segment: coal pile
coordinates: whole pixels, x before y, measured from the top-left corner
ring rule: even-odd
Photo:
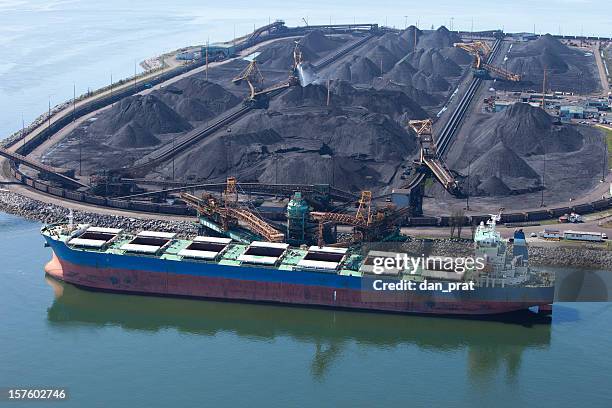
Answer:
[[[549,162],[548,176],[557,179],[563,178],[553,171],[553,161],[561,163],[557,167],[561,167],[563,162],[591,170],[592,165],[578,164],[590,160],[584,150],[586,141],[585,137],[578,127],[571,125],[556,125],[551,117],[541,109],[528,104],[518,103],[509,107],[504,111],[485,117],[465,130],[464,143],[458,156],[451,155],[451,168],[458,168],[461,174],[467,175],[469,160],[473,161],[469,170],[473,181],[471,185],[478,188],[473,194],[493,196],[523,193],[541,188],[542,166],[545,156]],[[589,174],[585,179],[586,184],[593,174]]]
[[[197,174],[209,180],[222,180],[230,174],[242,181],[257,181],[267,183],[333,183],[339,187],[354,191],[369,188],[377,191],[386,188],[402,162],[413,155],[417,149],[415,134],[407,131],[386,115],[349,110],[320,110],[279,112],[275,111],[255,111],[232,126],[231,134],[224,132],[207,139],[190,151],[179,156],[175,161],[175,167],[179,174]],[[166,175],[171,169],[166,166],[161,172]]]
[[[262,52],[257,57],[257,62],[263,69],[288,70],[292,68],[294,64],[294,57],[295,41],[291,39],[289,40],[283,40],[275,42],[264,48]],[[303,61],[314,62],[326,55],[326,54],[342,45],[346,41],[341,39],[325,36],[320,30],[316,30],[309,33],[299,41],[299,49],[302,54]]]
[[[508,54],[508,59],[505,68],[522,76],[522,83],[505,83],[500,86],[506,89],[521,89],[527,86],[537,86],[541,88],[545,69],[547,88],[557,91],[585,93],[594,92],[600,88],[596,64],[592,53],[568,47],[549,34],[546,34],[533,41],[522,44],[515,44]]]
[[[362,51],[335,64],[325,70],[321,77],[327,79],[338,79],[362,86],[373,86],[377,89],[388,89],[401,90],[423,106],[432,106],[441,101],[469,65],[472,59],[467,52],[453,47],[454,42],[459,42],[460,38],[443,27],[431,32],[423,32],[412,26],[399,33],[387,33],[372,40]]]
[[[511,194],[512,190],[497,176],[490,176],[477,186],[480,194],[494,196],[503,196]]]
[[[540,155],[545,153],[570,152],[577,151],[582,147],[583,137],[574,127],[567,125],[555,125],[552,118],[542,109],[523,103],[516,103],[502,112],[493,115],[475,130],[469,144],[478,151],[483,152],[490,149],[498,143],[502,142],[511,149],[522,156]]]
[[[110,108],[101,112],[94,121],[90,121],[71,133],[44,156],[44,161],[57,166],[73,166],[77,163],[80,149],[83,159],[83,168],[86,173],[99,171],[99,169],[118,168],[129,165],[154,149],[169,141],[173,137],[193,129],[194,125],[210,119],[240,103],[240,99],[217,84],[192,76],[180,80],[159,90],[154,91],[147,95],[129,96],[116,103]]]
[[[444,28],[431,32],[425,33],[412,26],[399,33],[386,33],[369,41],[362,49],[334,63],[316,75],[315,83],[325,84],[327,80],[339,80],[370,89],[396,91],[402,92],[422,107],[436,107],[446,98],[448,92],[472,60],[465,51],[453,48],[452,44],[457,40],[456,36]],[[312,39],[331,40],[320,32],[314,32],[300,42],[310,49],[318,49],[313,44]],[[444,46],[440,49],[431,49],[434,45]],[[332,47],[324,43],[322,48]]]
[[[355,88],[345,81],[334,81],[330,83],[329,104],[329,109],[342,108],[363,108],[374,113],[386,114],[400,123],[404,123],[407,119],[423,119],[427,117],[427,113],[423,110],[421,106],[403,92],[395,90],[384,90]],[[271,103],[271,108],[281,110],[286,108],[303,107],[326,107],[328,94],[326,86],[312,84],[305,87],[294,87]]]
[[[219,85],[196,76],[192,76],[180,80],[175,83],[153,92],[153,94],[175,110],[180,116],[190,122],[206,121],[231,108],[240,103],[240,99]]]
[[[516,153],[502,142],[498,143],[472,163],[471,170],[477,175],[485,176],[492,175],[501,179],[512,178],[518,178],[539,179],[538,174]]]
[[[299,41],[300,49],[303,47],[307,49],[316,53],[321,53],[333,50],[337,48],[345,42],[345,40],[339,39],[336,37],[329,37],[325,35],[321,30],[315,30],[310,32],[303,37]]]
[[[145,96],[139,95],[127,97],[121,100],[108,110],[98,116],[97,120],[89,126],[88,132],[102,136],[107,135],[112,135],[128,124],[133,124],[154,134],[174,133],[187,131],[192,129],[191,124],[185,119],[178,114],[158,97],[150,94]]]
[[[117,147],[128,148],[137,148],[154,146],[160,143],[160,140],[152,134],[149,130],[134,122],[130,122],[119,129],[119,131],[111,136],[108,142],[109,145]]]
[[[425,35],[421,35],[418,40],[417,44],[417,48],[431,49],[433,48],[438,49],[442,48],[453,47],[455,43],[462,42],[461,38],[457,34],[450,31],[443,25],[436,30],[432,32]]]

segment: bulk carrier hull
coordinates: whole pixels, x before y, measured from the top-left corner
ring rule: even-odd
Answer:
[[[419,290],[389,293],[373,291],[372,285],[373,279],[325,273],[252,266],[233,266],[187,260],[176,261],[144,256],[113,254],[74,249],[49,235],[43,235],[53,251],[53,258],[45,267],[46,273],[57,279],[86,288],[127,293],[258,302],[377,311],[384,312],[448,315],[481,315],[507,313],[536,306],[547,307],[553,302],[554,287],[499,287],[493,288],[477,287],[473,290],[448,292]]]

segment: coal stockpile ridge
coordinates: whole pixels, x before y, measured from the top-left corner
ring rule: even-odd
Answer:
[[[263,49],[260,54],[256,57],[257,62],[260,67],[268,69],[278,69],[289,70],[294,64],[294,56],[295,42],[292,40],[282,40],[271,44]],[[304,60],[310,62],[318,60],[321,57],[314,51],[305,46],[301,46],[300,51]]]
[[[416,119],[422,119],[427,117],[427,113],[422,109],[420,105],[403,92],[396,90],[385,90],[356,88],[345,81],[332,81],[330,85],[330,92],[329,96],[330,108],[355,107],[363,107],[371,112],[385,114],[397,120]],[[294,87],[271,103],[271,109],[281,109],[288,107],[327,106],[327,88],[322,85],[311,84],[305,87]]]
[[[511,149],[502,142],[498,142],[495,146],[482,155],[471,164],[470,173],[479,176],[482,180],[491,176],[495,176],[506,182],[506,178],[521,178],[539,180],[539,176],[531,166]]]
[[[545,153],[570,152],[579,150],[583,143],[583,136],[574,127],[567,125],[554,125],[551,117],[541,109],[524,103],[515,103],[502,112],[493,115],[474,131],[473,145],[480,146],[482,150],[489,148],[500,141],[522,156],[536,155]]]
[[[410,51],[412,51],[416,48],[415,45],[417,45],[420,38],[424,35],[423,31],[412,25],[400,32],[399,36],[401,40],[405,41]]]
[[[339,39],[326,36],[321,30],[315,30],[310,32],[303,37],[299,40],[300,47],[305,47],[309,50],[318,53],[332,50],[340,46],[344,41]]]
[[[497,176],[491,176],[486,178],[483,182],[478,185],[479,194],[491,196],[502,196],[511,194],[512,190]]]
[[[601,87],[594,57],[591,52],[570,48],[550,35],[546,34],[533,41],[514,45],[508,54],[508,60],[505,64],[505,68],[522,76],[522,81],[518,83],[499,83],[498,88],[517,90],[529,87],[541,87],[546,69],[546,85],[549,90],[584,93],[594,92]]]
[[[376,39],[375,42],[376,46],[384,47],[386,49],[398,60],[402,58],[413,49],[408,41],[404,40],[400,34],[393,33],[389,32]]]
[[[132,121],[123,126],[119,131],[113,134],[108,141],[108,145],[120,148],[137,148],[154,146],[159,144],[160,140],[156,137],[147,129]]]
[[[466,51],[462,49],[455,47],[446,47],[448,48],[443,48],[439,50],[440,54],[446,58],[453,61],[458,65],[467,65],[472,63],[473,57]]]
[[[411,157],[416,151],[416,137],[385,115],[342,112],[294,112],[288,113],[255,111],[233,126],[231,136],[224,133],[209,139],[176,159],[177,170],[183,174],[196,174],[209,179],[223,179],[230,172],[243,181],[295,183],[329,183],[333,177],[337,186],[353,190],[365,188],[382,189],[391,181],[399,166],[406,157]]]
[[[413,77],[418,71],[408,60],[408,58],[403,58],[402,60],[398,61],[390,71],[384,77],[388,79],[397,83],[406,84],[411,84]]]
[[[545,50],[549,50],[553,53],[559,55],[568,54],[572,54],[576,52],[562,43],[550,34],[546,34],[533,41],[530,41],[518,49],[513,51],[512,53],[518,56],[529,56],[540,55]]]
[[[460,75],[462,71],[461,67],[452,60],[441,54],[439,50],[435,49],[420,49],[407,56],[407,61],[414,67],[420,71],[428,75],[433,74],[443,77],[451,77]]]
[[[154,91],[153,94],[175,110],[181,116],[189,121],[205,121],[235,106],[240,103],[240,99],[221,86],[217,84],[196,76],[191,76],[180,80],[159,90]]]
[[[373,88],[381,90],[390,90],[403,92],[416,102],[422,106],[429,107],[438,105],[442,99],[415,87],[409,83],[396,82],[389,79],[379,79],[381,78],[373,80]]]
[[[375,64],[379,70],[378,76],[382,76],[383,73],[391,69],[399,59],[399,58],[390,51],[384,46],[378,44],[377,46],[368,51],[364,56]]]
[[[412,26],[399,33],[387,33],[374,39],[356,55],[344,60],[339,64],[327,71],[324,76],[331,79],[339,79],[360,85],[372,85],[378,89],[381,89],[381,78],[390,82],[383,86],[388,87],[390,83],[397,85],[404,85],[410,97],[416,96],[413,90],[417,89],[430,94],[447,92],[451,87],[451,83],[461,76],[466,66],[470,64],[471,58],[467,52],[453,48],[453,44],[459,41],[457,35],[450,32],[443,27],[435,31],[425,33]],[[431,104],[431,100],[438,99],[423,95],[427,100],[424,104]],[[415,49],[415,34],[417,45]]]
[[[342,81],[332,82],[331,86],[335,96],[339,99],[341,104],[345,106],[362,106],[372,112],[387,114],[396,119],[400,116],[412,119],[423,119],[427,117],[427,113],[422,109],[420,105],[403,92],[388,90],[362,89],[356,88],[345,82]]]
[[[413,79],[413,84],[415,88],[428,92],[439,92],[446,91],[450,89],[450,84],[447,80],[440,76],[436,74],[427,74],[419,70],[415,75]]]
[[[116,133],[124,126],[129,123],[137,124],[141,128],[146,129],[153,134],[160,134],[184,132],[192,129],[191,124],[172,109],[157,96],[149,94],[144,96],[140,95],[130,96],[123,99],[115,104],[108,110],[98,116],[97,120],[90,125],[88,131],[90,133],[97,134],[103,137]]]
[[[336,78],[341,80],[348,81],[355,84],[370,84],[374,78],[380,77],[380,68],[368,58],[363,56],[353,56],[350,60],[345,62],[341,67]]]
[[[455,43],[462,42],[461,38],[455,33],[449,31],[445,26],[441,26],[436,30],[430,33],[421,36],[418,40],[417,44],[417,48],[423,48],[427,49],[434,48],[438,48],[453,47]]]

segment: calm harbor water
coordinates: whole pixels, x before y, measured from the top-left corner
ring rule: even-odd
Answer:
[[[469,407],[473,406],[612,407],[611,373],[612,303],[563,303],[555,305],[552,324],[542,324],[537,321],[508,322],[480,321],[373,314],[312,309],[118,295],[84,291],[45,277],[42,268],[51,255],[39,235],[40,224],[0,213],[0,253],[2,257],[0,296],[0,388],[13,386],[66,387],[71,399],[57,404],[61,407],[265,406],[270,407],[305,406],[432,406]]]
[[[611,373],[612,309],[609,303],[567,303],[555,305],[553,324],[473,321],[346,312],[104,294],[83,291],[44,277],[43,267],[50,255],[38,233],[40,224],[0,213],[0,387],[66,387],[71,400],[59,403],[0,403],[7,406],[116,407],[264,406],[269,407],[306,406],[383,406],[612,407]],[[490,1],[474,0],[411,4],[398,13],[396,1],[369,2],[341,0],[333,3],[314,0],[287,7],[287,2],[235,0],[227,4],[212,5],[192,0],[170,2],[154,1],[0,0],[0,139],[21,127],[21,115],[27,123],[52,105],[72,97],[73,83],[78,94],[109,83],[111,73],[115,79],[133,74],[134,62],[184,45],[229,39],[271,19],[283,18],[291,25],[303,23],[302,17],[314,24],[366,21],[399,26],[419,20],[421,28],[453,22],[455,28],[469,29],[473,17],[475,30],[504,26],[508,31],[531,30],[535,22],[539,30],[581,33],[583,20],[585,34],[609,35],[609,14],[600,10],[608,3],[594,0],[536,2],[525,0],[490,7]],[[529,3],[528,19],[524,14]]]

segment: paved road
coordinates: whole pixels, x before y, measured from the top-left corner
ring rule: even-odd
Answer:
[[[608,78],[606,74],[604,66],[599,49],[601,44],[599,42],[595,42],[592,47],[592,51],[595,57],[602,88],[602,95],[607,96],[609,91],[609,85]]]

